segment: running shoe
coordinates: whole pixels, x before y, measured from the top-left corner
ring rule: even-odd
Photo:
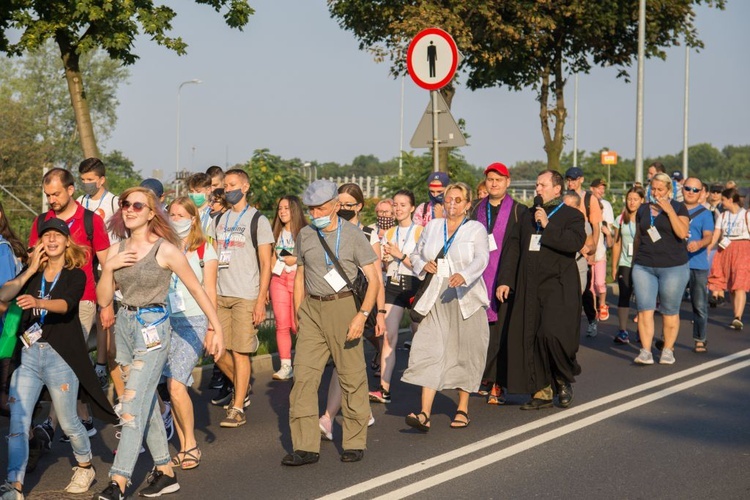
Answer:
[[[163,413],[162,412],[162,417],[167,437],[167,441],[171,440],[174,434],[175,429],[173,415],[172,417],[171,403],[167,402],[164,402],[165,409]]]
[[[391,396],[390,392],[384,389],[381,384],[377,390],[371,391],[369,393],[369,397],[370,401],[381,403],[385,403],[386,404],[391,402]]]
[[[661,355],[659,360],[659,364],[671,365],[675,363],[675,359],[673,350],[668,348],[664,348],[661,353]]]
[[[653,357],[652,353],[644,349],[641,349],[639,354],[634,360],[635,364],[648,365],[653,365],[654,363]]]
[[[291,364],[282,364],[280,369],[272,375],[273,380],[287,381],[293,379],[293,368]]]
[[[175,475],[171,477],[166,475],[162,472],[155,468],[154,468],[148,476],[147,478],[148,486],[139,491],[139,496],[144,497],[158,497],[162,495],[177,492],[180,488]]]
[[[627,331],[626,330],[622,330],[614,337],[614,342],[620,344],[629,344],[630,342],[629,335]]]
[[[64,491],[73,494],[78,494],[87,492],[94,481],[96,476],[95,468],[92,465],[87,468],[81,467],[73,467],[74,474],[69,484],[65,487]]]
[[[590,321],[587,330],[586,336],[592,338],[597,336],[598,334],[598,320],[595,320],[591,322]]]
[[[607,321],[608,320],[610,316],[609,312],[609,308],[606,304],[602,304],[599,308],[599,320],[603,321]]]

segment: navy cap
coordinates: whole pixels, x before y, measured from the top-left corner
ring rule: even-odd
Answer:
[[[575,180],[584,176],[583,170],[577,167],[570,167],[565,173],[564,177],[567,179],[571,179]]]
[[[313,207],[322,205],[331,200],[338,197],[338,189],[336,183],[323,179],[319,179],[310,184],[304,192],[302,201],[306,206]]]
[[[433,187],[446,187],[450,183],[450,179],[447,173],[443,172],[435,172],[430,174],[428,178],[428,186]]]
[[[62,220],[56,217],[49,218],[51,219],[43,221],[38,225],[37,229],[37,233],[40,238],[46,231],[54,230],[68,237],[70,236],[70,230],[67,224]]]
[[[140,186],[151,190],[156,194],[157,198],[161,198],[164,193],[164,188],[162,183],[158,179],[152,178],[148,178],[141,182]]]
[[[677,181],[681,181],[683,179],[683,175],[681,171],[673,171],[671,176],[673,180]]]

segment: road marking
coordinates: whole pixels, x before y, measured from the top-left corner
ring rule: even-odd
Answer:
[[[514,428],[446,453],[419,462],[392,472],[381,475],[375,478],[321,497],[320,500],[339,500],[349,498],[424,471],[428,469],[473,453],[485,448],[516,437],[523,434],[625,398],[665,384],[715,367],[750,355],[750,349],[739,352],[680,371],[675,373],[592,401]]]

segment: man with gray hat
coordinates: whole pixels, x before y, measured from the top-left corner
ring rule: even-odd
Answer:
[[[328,360],[331,356],[338,371],[342,390],[343,436],[341,462],[356,462],[362,460],[366,446],[367,426],[370,414],[366,368],[361,339],[367,317],[374,306],[379,289],[378,258],[362,232],[354,225],[336,216],[339,208],[337,185],[326,180],[317,180],[308,187],[303,196],[303,202],[308,208],[312,225],[300,229],[295,246],[298,266],[293,293],[298,329],[294,367],[295,379],[290,398],[290,423],[293,451],[282,459],[282,465],[297,466],[318,462],[321,438],[318,422],[318,390],[322,374]],[[354,283],[359,268],[363,269],[369,283],[366,295],[358,310],[352,292],[346,282]],[[341,268],[347,277],[340,276],[336,268]],[[322,240],[327,244],[329,251],[325,249]]]

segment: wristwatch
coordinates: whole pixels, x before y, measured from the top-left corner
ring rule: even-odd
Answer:
[[[371,311],[362,310],[358,311],[366,318],[369,316],[370,312]]]

